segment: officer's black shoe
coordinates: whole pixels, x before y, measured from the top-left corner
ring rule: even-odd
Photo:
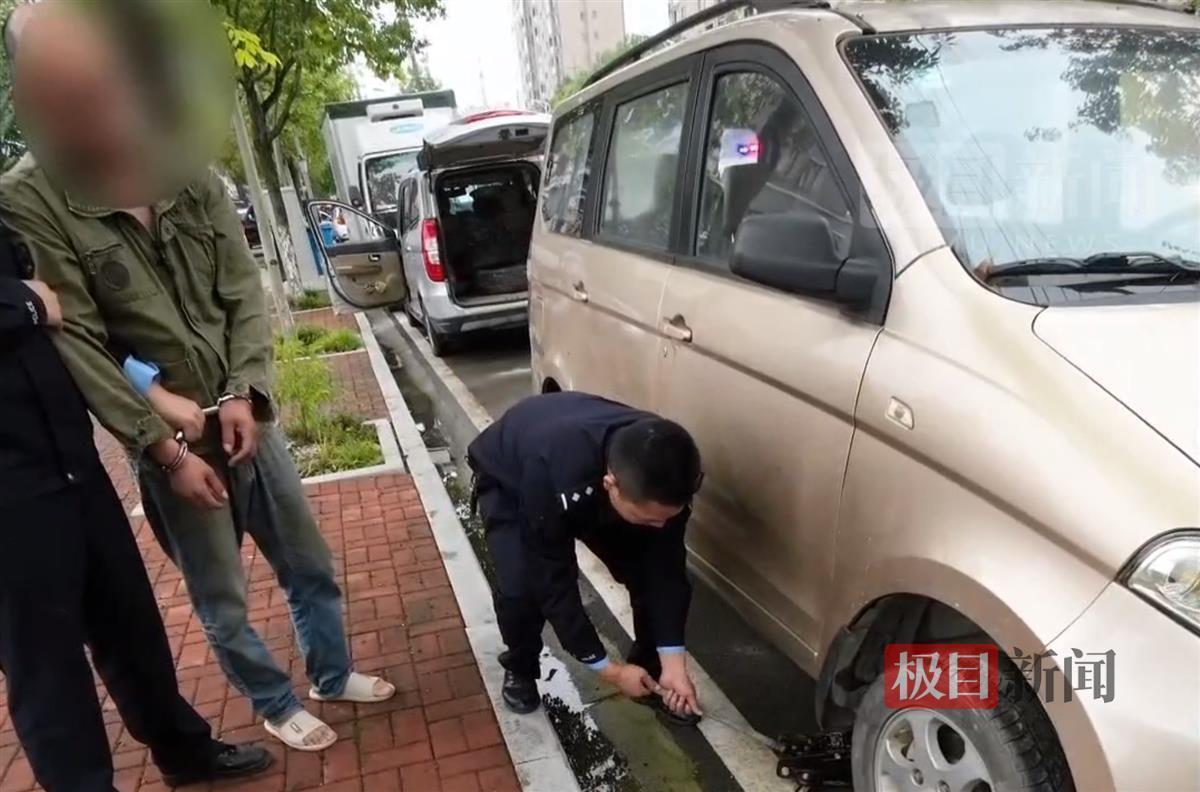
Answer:
[[[636,703],[640,704],[654,710],[658,718],[668,726],[685,727],[696,727],[701,720],[701,716],[692,714],[681,715],[674,712],[668,708],[660,695],[652,694],[647,696],[631,699]]]
[[[502,690],[502,698],[509,709],[518,714],[528,714],[536,710],[541,702],[540,695],[537,688],[536,679],[518,675],[511,671],[506,670]]]
[[[214,741],[212,756],[195,768],[179,773],[163,773],[163,781],[167,786],[176,787],[197,783],[233,779],[254,775],[263,772],[271,766],[273,759],[272,755],[264,748],[252,745],[235,745]]]

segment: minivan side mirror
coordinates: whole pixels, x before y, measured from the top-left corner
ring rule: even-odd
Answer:
[[[351,206],[357,209],[362,209],[363,203],[361,191],[357,185],[350,185],[348,188],[348,195]]]
[[[874,293],[878,271],[873,262],[843,259],[837,252],[837,242],[826,218],[814,212],[792,212],[779,214],[757,214],[744,217],[737,230],[730,269],[734,274],[755,282],[788,292],[824,298],[856,308],[867,307]]]

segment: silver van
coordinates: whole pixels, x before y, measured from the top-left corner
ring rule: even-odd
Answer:
[[[541,153],[550,117],[513,110],[497,110],[468,115],[429,135],[416,159],[416,166],[399,180],[395,230],[358,211],[333,202],[312,202],[310,213],[339,206],[349,221],[350,241],[321,239],[336,291],[356,308],[384,304],[402,307],[414,326],[422,328],[435,354],[442,355],[457,336],[471,331],[525,326],[528,314],[527,258],[541,176]]]

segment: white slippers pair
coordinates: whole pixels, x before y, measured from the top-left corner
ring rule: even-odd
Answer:
[[[325,751],[337,741],[337,735],[328,725],[302,708],[277,726],[268,721],[264,725],[266,731],[294,750],[312,752]],[[309,699],[316,701],[340,701],[356,703],[378,703],[392,698],[396,691],[394,685],[380,678],[352,672],[347,682],[346,688],[340,696],[327,698],[320,695],[315,688],[309,690]]]

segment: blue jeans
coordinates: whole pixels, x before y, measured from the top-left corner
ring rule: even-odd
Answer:
[[[221,666],[229,681],[250,699],[256,712],[273,723],[281,722],[301,708],[287,671],[278,667],[265,644],[249,623],[247,612],[247,579],[241,563],[240,546],[243,533],[249,533],[271,566],[286,596],[308,677],[322,696],[337,697],[344,691],[351,668],[341,609],[341,592],[335,580],[331,556],[308,507],[299,476],[279,429],[262,423],[256,458],[230,469],[221,457],[203,456],[229,484],[230,504],[216,511],[197,507],[174,494],[167,476],[148,459],[139,464],[139,479],[146,516],[160,541],[183,574],[194,607]]]

